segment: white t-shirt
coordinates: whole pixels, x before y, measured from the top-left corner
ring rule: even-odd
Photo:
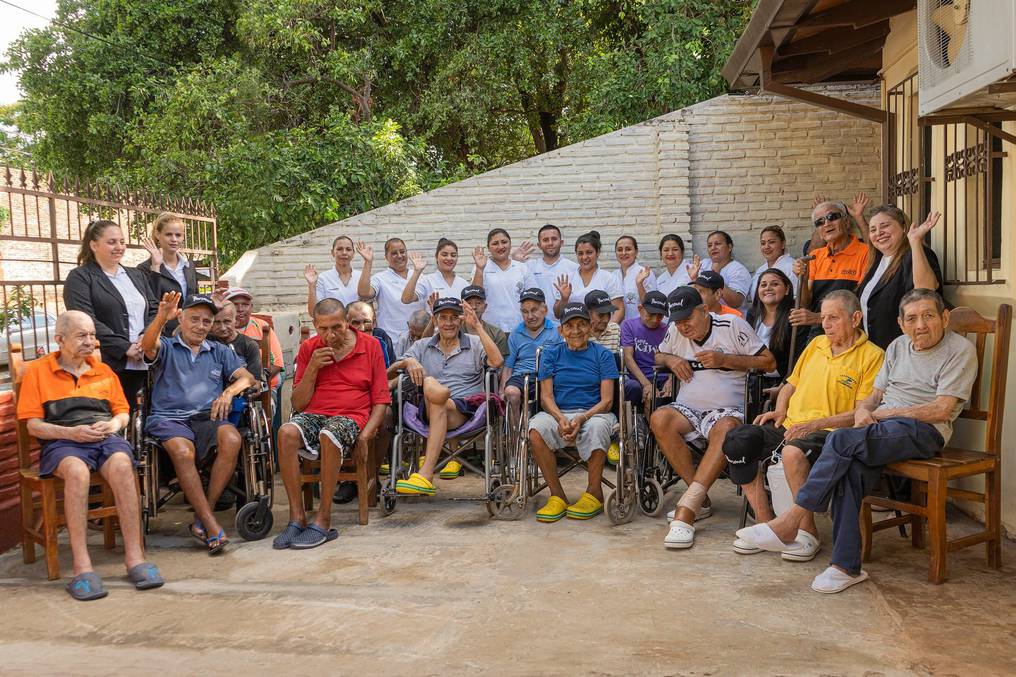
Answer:
[[[123,300],[128,313],[128,327],[129,339],[132,343],[138,340],[146,327],[146,321],[147,301],[134,285],[124,268],[119,265],[116,275],[110,275],[106,272],[107,277],[119,293]],[[148,366],[141,358],[127,358],[125,366],[126,370],[147,370]]]
[[[591,291],[598,290],[606,292],[611,299],[623,298],[624,294],[616,276],[611,272],[598,267],[588,285],[584,283],[578,269],[568,275],[572,292],[567,302],[578,303],[584,303],[586,294]],[[560,293],[555,287],[554,292],[554,301],[560,299]]]
[[[418,301],[426,304],[427,300],[433,292],[438,291],[441,298],[448,297],[460,298],[462,290],[468,285],[466,280],[458,276],[454,276],[451,285],[447,282],[440,271],[433,271],[420,277],[416,285],[416,297]]]
[[[640,302],[636,278],[645,266],[635,261],[629,268],[626,275],[619,269],[611,271],[623,293],[625,312],[625,319],[639,317],[638,306]],[[643,285],[646,291],[657,290],[657,279],[655,274],[652,270]]]
[[[526,288],[538,286],[530,274],[526,264],[511,259],[506,270],[490,259],[483,270],[482,284],[486,294],[487,309],[482,319],[497,326],[507,333],[513,329],[522,321],[519,298],[521,294]],[[471,276],[475,275],[475,265]]]
[[[868,331],[868,302],[871,295],[891,263],[893,258],[892,256],[883,256],[880,261],[868,283],[863,288],[860,295],[860,304],[862,312],[863,323],[862,325],[866,334]]]
[[[739,309],[743,315],[747,315],[750,305],[749,291],[750,293],[752,275],[744,265],[733,259],[718,272],[724,279],[725,285],[728,289],[740,293],[745,297]],[[707,258],[703,262],[703,269],[711,268],[711,263]]]
[[[770,339],[772,334],[772,327],[766,326],[763,320],[759,319],[756,323],[754,328],[760,340],[768,347],[770,343]],[[767,373],[766,376],[775,378],[779,377],[779,373],[774,370],[774,371]]]
[[[533,281],[534,285],[543,291],[549,305],[553,304],[555,297],[555,289],[554,284],[561,275],[568,275],[578,269],[578,264],[562,255],[552,264],[547,264],[544,260],[542,255],[527,261],[526,265]],[[560,324],[559,320],[553,316],[553,312],[549,312],[547,317],[555,327]]]
[[[390,334],[396,334],[407,330],[409,319],[417,309],[426,309],[426,305],[420,302],[408,304],[403,304],[401,300],[402,293],[409,278],[412,274],[412,269],[407,269],[406,277],[401,276],[389,267],[371,277],[370,285],[376,299],[377,309],[377,326]]]
[[[784,272],[791,281],[794,294],[796,299],[798,292],[798,286],[799,280],[793,271],[794,258],[788,254],[784,254],[775,261],[774,265],[770,266],[765,261],[758,267],[752,277],[750,289],[746,302],[749,309],[756,295],[759,281],[762,274],[767,270],[771,268],[775,268]],[[747,316],[746,310],[744,315]]]
[[[692,284],[687,271],[688,260],[682,260],[672,275],[665,267],[656,278],[657,290],[668,296],[678,287]]]
[[[320,301],[326,298],[337,299],[345,305],[358,301],[359,297],[357,290],[361,274],[358,270],[352,269],[348,284],[343,282],[337,270],[333,268],[320,272],[316,285],[316,300]]]
[[[755,356],[767,347],[745,320],[732,315],[719,315],[710,313],[711,325],[709,333],[701,344],[684,337],[678,330],[675,324],[671,324],[659,348],[659,352],[678,356],[688,361],[693,371],[691,382],[681,382],[676,401],[699,411],[706,411],[724,408],[743,408],[746,371],[704,368],[695,358],[696,354],[703,351],[713,351],[736,355]]]

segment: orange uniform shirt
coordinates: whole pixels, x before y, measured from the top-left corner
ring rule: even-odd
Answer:
[[[86,425],[102,420],[107,420],[117,414],[129,412],[129,406],[122,390],[119,380],[113,371],[95,355],[86,359],[90,369],[76,378],[59,366],[58,357],[60,352],[54,352],[27,364],[17,403],[17,418],[23,420],[37,418],[51,424],[67,426]]]
[[[259,345],[265,331],[269,332],[269,344],[271,356],[271,364],[284,368],[284,360],[280,344],[276,334],[265,321],[252,317],[247,325],[240,331],[245,335],[258,341]],[[276,388],[281,380],[280,375],[276,375],[271,380],[270,384],[272,388]],[[261,374],[254,374],[256,379],[260,379]]]

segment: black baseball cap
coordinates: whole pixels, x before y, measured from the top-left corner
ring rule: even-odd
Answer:
[[[725,285],[725,281],[721,274],[711,270],[702,270],[694,281],[693,284],[699,285],[706,288],[714,290],[722,289]]]
[[[605,291],[597,290],[593,290],[586,294],[584,298],[585,306],[591,311],[602,313],[613,313],[616,309],[611,302],[610,296]]]
[[[463,313],[463,309],[461,300],[453,297],[446,297],[440,298],[434,303],[433,309],[433,313],[435,316],[440,312],[446,310],[451,310],[460,315]]]
[[[584,319],[588,321],[590,320],[589,312],[585,304],[581,303],[567,303],[562,312],[561,321],[562,325],[571,319],[578,318]]]
[[[642,303],[643,308],[650,314],[667,315],[669,310],[667,298],[662,292],[654,290],[646,293]]]
[[[217,313],[219,309],[213,300],[209,296],[198,294],[188,295],[186,301],[182,304],[182,309],[185,309],[198,306],[205,306],[209,308],[213,314]]]
[[[546,298],[544,292],[539,288],[530,288],[523,291],[520,296],[520,303],[526,301],[536,301],[540,303],[546,303]]]
[[[667,298],[668,305],[670,313],[670,321],[675,322],[684,320],[689,318],[696,307],[703,305],[703,301],[701,296],[697,290],[690,286],[681,286],[674,290]]]
[[[462,289],[461,296],[462,301],[471,298],[479,298],[484,300],[487,298],[483,286],[471,285]]]

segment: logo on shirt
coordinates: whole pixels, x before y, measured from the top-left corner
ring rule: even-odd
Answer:
[[[748,334],[743,331],[738,331],[736,337],[739,343],[743,346],[747,344],[749,340]]]
[[[837,383],[846,387],[852,389],[856,387],[857,383],[856,379],[855,379],[849,375],[842,375],[837,379]]]

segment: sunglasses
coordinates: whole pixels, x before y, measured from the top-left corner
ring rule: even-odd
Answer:
[[[813,223],[815,227],[819,227],[823,226],[827,222],[837,221],[843,218],[843,214],[839,212],[832,212],[824,216],[816,218]]]

